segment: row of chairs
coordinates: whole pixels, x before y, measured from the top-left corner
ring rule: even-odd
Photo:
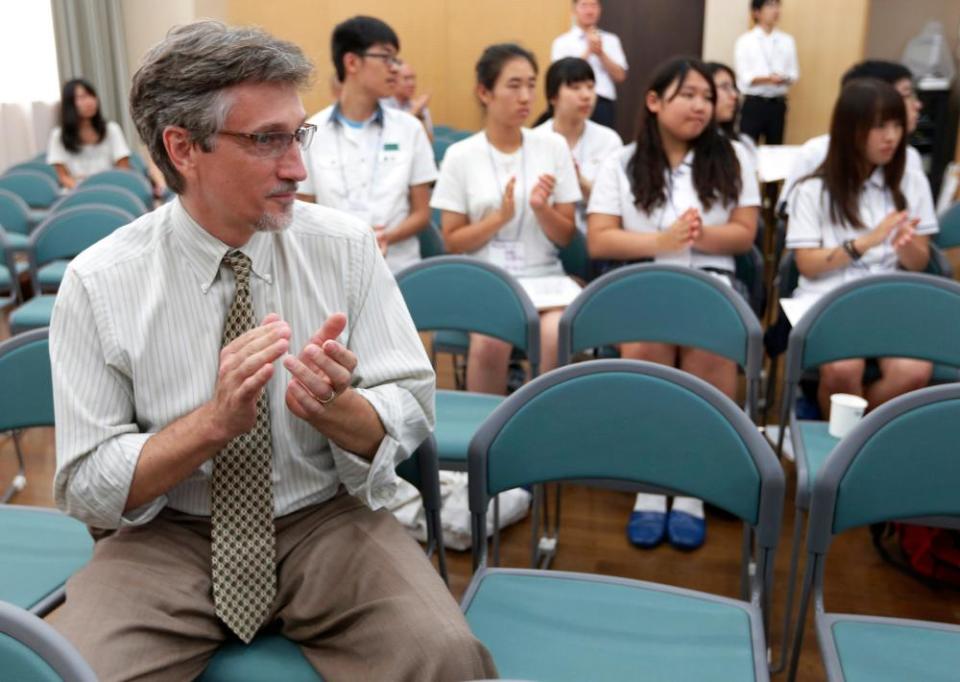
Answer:
[[[475,572],[462,604],[472,630],[491,651],[502,675],[530,679],[631,679],[641,670],[655,680],[769,680],[765,607],[769,600],[784,497],[784,474],[774,452],[742,410],[706,383],[672,368],[634,361],[601,360],[562,368],[538,378],[505,400],[485,421],[469,445],[470,497]],[[928,388],[897,399],[868,416],[834,451],[815,483],[803,602],[818,600],[816,619],[824,660],[832,679],[951,679],[960,664],[960,627],[923,622],[828,614],[823,608],[823,562],[832,536],[880,520],[933,515],[960,516],[960,502],[955,493],[960,474],[953,452],[959,433],[960,385]],[[492,495],[523,484],[604,479],[654,484],[705,499],[746,522],[756,532],[758,569],[751,583],[748,601],[636,580],[562,572],[488,567],[485,517]],[[277,638],[260,637],[250,647],[233,644],[219,652],[202,679],[253,679],[250,671],[265,670],[272,680],[311,672],[294,646]]]
[[[439,165],[442,161],[448,148],[453,144],[469,137],[475,133],[469,131],[456,129],[448,126],[438,125],[434,127],[434,135],[433,148],[436,161]]]

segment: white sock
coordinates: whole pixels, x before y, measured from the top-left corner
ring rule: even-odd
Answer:
[[[702,500],[694,498],[677,496],[673,501],[672,509],[678,511],[684,512],[696,518],[700,519],[704,518],[704,509]]]
[[[642,493],[638,493],[636,499],[633,511],[655,512],[666,513],[666,497],[661,495]]]

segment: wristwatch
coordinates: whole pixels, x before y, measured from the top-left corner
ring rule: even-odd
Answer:
[[[854,240],[850,239],[843,242],[842,247],[852,261],[859,261],[863,254],[857,250],[854,244]]]

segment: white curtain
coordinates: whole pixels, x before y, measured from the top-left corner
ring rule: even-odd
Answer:
[[[58,102],[0,102],[0,172],[12,165],[29,159],[46,149],[50,132],[57,124],[59,106]]]

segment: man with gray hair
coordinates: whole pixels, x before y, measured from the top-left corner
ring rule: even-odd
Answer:
[[[133,80],[130,102],[133,119],[177,199],[123,227],[72,261],[57,297],[50,332],[57,428],[56,502],[90,527],[97,538],[93,560],[67,583],[67,599],[54,624],[82,653],[102,679],[195,679],[222,643],[235,636],[247,643],[265,626],[298,643],[308,660],[328,680],[459,680],[496,675],[488,651],[473,637],[454,600],[420,549],[383,507],[396,487],[395,467],[427,437],[434,423],[434,375],[399,292],[368,227],[337,210],[294,202],[297,183],[306,177],[301,155],[313,136],[298,94],[312,71],[300,48],[254,29],[202,22],[174,29],[148,53]]]

